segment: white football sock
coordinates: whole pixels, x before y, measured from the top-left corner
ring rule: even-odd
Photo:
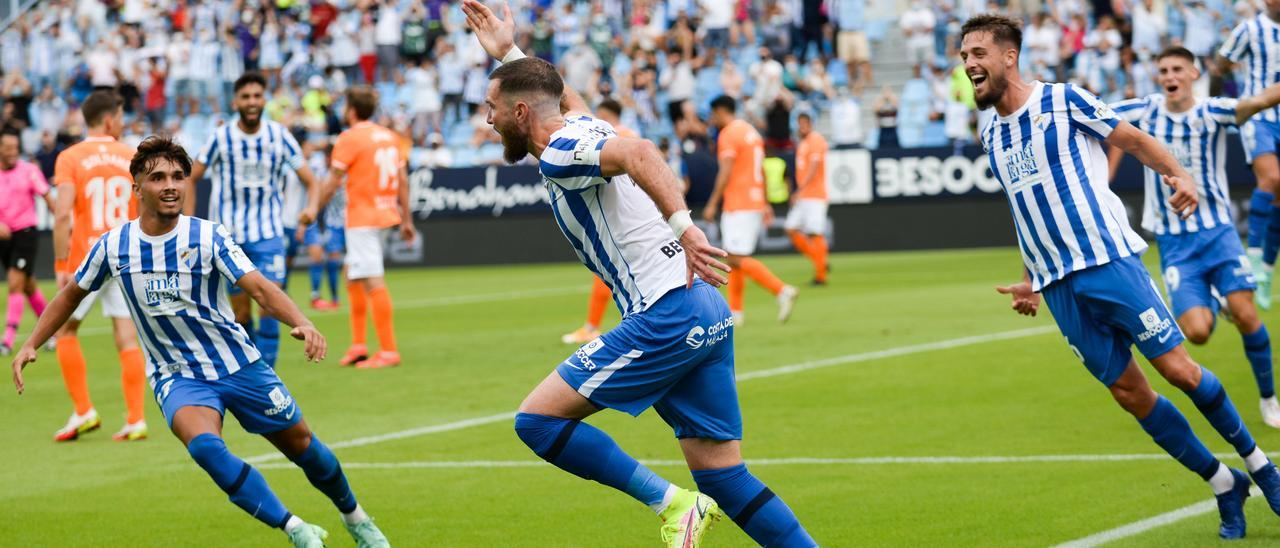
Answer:
[[[1215,495],[1220,495],[1228,492],[1234,487],[1235,479],[1228,468],[1220,462],[1218,469],[1208,481]]]
[[[674,484],[669,484],[661,502],[649,505],[651,509],[660,515],[665,511],[672,501],[678,489]]]
[[[361,506],[357,505],[355,509],[351,512],[342,514],[343,519],[346,524],[353,525],[370,519]]]
[[[1270,462],[1268,458],[1260,448],[1257,447],[1248,455],[1244,457],[1246,466],[1249,472],[1252,473],[1265,466]]]
[[[304,521],[295,515],[291,515],[284,527],[284,531],[288,534],[298,527],[304,524]]]

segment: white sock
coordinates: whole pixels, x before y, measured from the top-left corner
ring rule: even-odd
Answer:
[[[353,525],[370,519],[361,506],[357,505],[355,509],[351,512],[342,514],[343,519],[346,524]]]
[[[1234,486],[1235,480],[1228,467],[1220,462],[1218,469],[1208,481],[1215,495],[1220,495],[1229,492]]]
[[[678,489],[674,484],[670,484],[664,494],[662,501],[658,503],[649,505],[652,510],[657,514],[660,515],[665,511],[672,501]]]
[[[300,526],[305,522],[295,515],[291,515],[284,527],[285,534],[291,533],[295,529]]]
[[[1246,466],[1249,472],[1252,473],[1265,466],[1270,462],[1268,458],[1260,448],[1257,447],[1248,455],[1244,457]]]

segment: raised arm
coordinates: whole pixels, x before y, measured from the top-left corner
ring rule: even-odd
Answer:
[[[308,360],[317,362],[323,360],[327,352],[327,344],[323,336],[298,308],[296,304],[286,295],[280,287],[266,279],[261,273],[255,270],[244,274],[236,281],[236,285],[245,291],[254,301],[258,303],[266,314],[276,318],[293,328],[290,335],[297,340],[304,341],[304,353]]]
[[[515,22],[508,4],[503,2],[503,18],[499,18],[483,3],[477,0],[464,0],[462,8],[466,16],[468,24],[484,49],[493,58],[501,62],[509,62],[526,56],[514,44]],[[579,114],[591,115],[591,111],[587,103],[577,91],[566,85],[561,100],[561,112],[566,115]]]
[[[69,283],[61,289],[39,317],[34,331],[14,357],[12,364],[13,381],[18,394],[22,394],[24,390],[23,370],[27,365],[36,361],[37,357],[36,348],[45,344],[70,317],[89,292],[75,283]]]
[[[721,272],[729,272],[729,267],[718,259],[728,256],[726,252],[710,245],[706,235],[693,223],[683,197],[678,179],[664,160],[659,150],[651,141],[634,138],[612,138],[607,140],[600,154],[601,174],[606,177],[627,174],[654,202],[663,216],[672,227],[673,233],[684,249],[688,272],[688,286],[692,285],[694,274],[716,287],[728,282]]]
[[[1107,144],[1117,147],[1134,156],[1145,165],[1160,174],[1164,183],[1175,190],[1168,201],[1175,211],[1184,219],[1193,214],[1198,202],[1198,197],[1194,184],[1194,180],[1167,149],[1154,138],[1138,129],[1128,122],[1120,121],[1106,139]]]

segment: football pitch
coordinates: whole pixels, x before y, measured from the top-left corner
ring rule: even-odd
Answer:
[[[772,297],[754,285],[747,290],[747,322],[736,329],[737,372],[745,423],[744,454],[752,471],[790,504],[813,537],[826,546],[1046,546],[1075,541],[1130,546],[1217,546],[1217,514],[1207,485],[1163,453],[1071,354],[1047,313],[1031,319],[1015,315],[993,286],[1015,281],[1022,265],[1014,249],[833,255],[830,287],[808,289],[809,264],[798,256],[763,258],[780,277],[802,288],[791,322],[778,326]],[[514,435],[512,412],[529,390],[574,349],[558,339],[583,321],[590,278],[580,264],[396,270],[389,273],[403,366],[363,372],[339,367],[336,362],[349,341],[346,311],[310,314],[330,341],[330,358],[321,364],[304,363],[299,342],[284,341],[278,368],[312,428],[341,458],[356,495],[394,545],[409,546],[659,546],[658,518],[624,494],[543,465]],[[106,324],[94,311],[82,337],[94,401],[104,428],[68,445],[50,441],[71,410],[52,352],[27,369],[27,393],[18,397],[7,380],[0,395],[0,511],[4,546],[283,546],[288,540],[235,508],[171,435],[153,401],[146,406],[152,439],[130,445],[110,441],[123,419],[118,363]],[[229,449],[258,466],[292,512],[329,530],[329,546],[352,546],[331,503],[265,441],[242,431],[229,414],[225,431]],[[1280,433],[1261,424],[1256,389],[1235,327],[1221,322],[1213,340],[1191,354],[1219,375],[1263,449],[1280,453]],[[635,418],[607,410],[588,420],[611,434],[623,448],[678,485],[694,487],[670,431],[652,411]],[[1182,409],[1201,438],[1231,466],[1243,466],[1190,402],[1143,364],[1154,386]],[[1280,544],[1280,520],[1255,496],[1247,502],[1248,537],[1237,545]],[[706,536],[706,546],[751,546],[751,541],[726,519]],[[305,272],[295,272],[290,292],[302,303],[308,290]],[[1280,310],[1262,314],[1274,330]],[[610,310],[605,325],[617,324],[617,310]]]

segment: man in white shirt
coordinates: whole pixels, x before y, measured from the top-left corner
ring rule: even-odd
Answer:
[[[933,33],[936,19],[931,9],[918,0],[913,2],[909,10],[903,13],[899,23],[906,41],[908,62],[913,65],[932,63],[934,52],[934,42]]]
[[[377,20],[375,26],[375,40],[379,72],[377,81],[387,81],[391,79],[391,73],[395,71],[400,62],[399,53],[399,48],[402,38],[402,21],[395,0],[383,0],[377,12]]]

